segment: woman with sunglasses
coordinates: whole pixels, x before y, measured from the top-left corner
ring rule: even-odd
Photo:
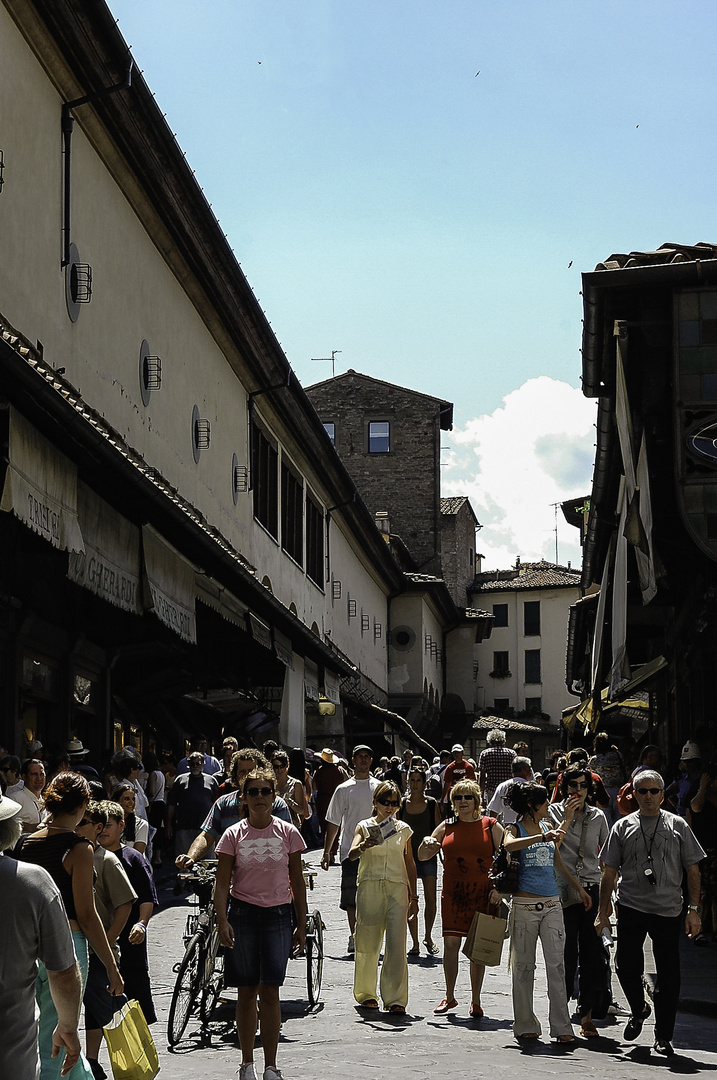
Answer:
[[[588,802],[593,792],[592,772],[578,764],[569,766],[563,773],[561,780],[562,801],[550,804],[548,815],[554,827],[560,827],[564,822],[565,832],[560,848],[560,860],[569,877],[560,871],[556,878],[561,901],[565,933],[564,957],[567,1000],[574,996],[575,978],[578,973],[578,1010],[581,1036],[588,1038],[598,1035],[592,1017],[593,1008],[607,997],[608,990],[604,948],[594,929],[595,916],[598,910],[601,873],[599,853],[608,836],[609,829],[605,813]]]
[[[417,919],[418,904],[416,870],[410,840],[413,831],[406,823],[394,818],[401,803],[400,789],[393,781],[384,781],[376,789],[373,796],[374,816],[358,823],[348,857],[353,862],[360,860],[357,879],[354,984],[354,997],[362,1008],[378,1009],[377,985],[379,957],[385,934],[384,961],[381,969],[380,992],[386,1011],[395,1014],[405,1014],[408,997],[408,975],[406,953],[406,933],[408,918]]]
[[[274,817],[272,811],[275,795],[275,777],[272,770],[256,768],[246,776],[242,792],[244,819],[226,830],[216,845],[218,862],[214,900],[221,943],[232,950],[238,985],[236,1020],[242,1058],[237,1080],[255,1080],[254,1047],[258,1014],[265,1067],[262,1080],[283,1080],[275,1063],[281,1020],[279,990],[284,981],[292,945],[298,952],[305,948],[306,893],[301,863],[304,841],[295,826]],[[295,912],[295,927],[292,933],[292,898]],[[257,1009],[257,995],[260,1002],[260,1014]]]
[[[424,921],[425,929],[424,944],[429,954],[436,955],[439,950],[432,937],[432,933],[436,911],[437,855],[419,863],[417,853],[423,836],[436,829],[442,820],[437,800],[425,794],[427,779],[426,769],[410,766],[407,779],[408,789],[399,811],[400,818],[411,826],[413,832],[411,843],[418,878],[422,881],[424,897]],[[408,955],[419,955],[419,924],[417,918],[408,921],[412,942]]]
[[[276,792],[287,803],[294,826],[300,830],[308,811],[303,782],[289,775],[289,757],[286,751],[274,751],[271,762],[276,778]]]
[[[435,857],[438,851],[442,851],[444,864],[441,910],[444,946],[443,963],[446,995],[434,1010],[434,1014],[444,1014],[458,1006],[454,995],[459,963],[459,953],[462,941],[467,935],[476,912],[495,914],[501,898],[490,882],[488,876],[494,854],[503,839],[503,827],[496,820],[482,815],[480,788],[475,780],[465,779],[454,784],[449,794],[453,816],[440,823],[430,836],[425,836],[418,850],[418,860],[425,861]],[[480,997],[485,970],[484,965],[470,961],[471,997],[469,1016],[478,1019],[484,1015]]]
[[[36,832],[24,837],[18,859],[44,867],[60,890],[69,921],[84,986],[88,969],[88,942],[106,969],[109,989],[112,994],[122,994],[124,984],[95,906],[93,885],[94,873],[94,855],[91,843],[74,831],[84,820],[91,793],[87,780],[76,772],[61,772],[52,779],[45,792],[45,806],[51,817]],[[52,999],[46,970],[41,964],[36,981],[36,999],[40,1007],[39,1044],[41,1064],[40,1080],[60,1077],[64,1055],[52,1056],[52,1035],[57,1023],[57,1013]],[[67,1075],[70,1080],[92,1080],[93,1074],[86,1058],[83,1054]]]
[[[541,1032],[541,1025],[534,1012],[533,997],[537,941],[540,937],[546,969],[549,1009],[550,1036],[560,1043],[572,1043],[574,1039],[568,1008],[565,980],[564,951],[565,932],[554,866],[571,878],[564,868],[557,849],[566,831],[565,822],[555,829],[548,822],[548,791],[538,783],[515,783],[503,799],[517,815],[517,823],[506,826],[504,842],[506,851],[519,857],[519,889],[514,893],[511,916],[511,941],[510,958],[514,1017],[513,1032],[518,1040],[537,1040]]]

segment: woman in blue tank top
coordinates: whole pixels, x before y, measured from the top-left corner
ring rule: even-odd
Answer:
[[[553,868],[557,864],[570,882],[578,886],[564,866],[557,850],[565,830],[565,824],[551,829],[545,819],[548,811],[548,793],[546,788],[536,783],[515,783],[503,799],[518,816],[517,823],[506,827],[504,842],[506,850],[520,859],[519,888],[513,897],[511,920],[511,945],[510,956],[514,1018],[513,1032],[517,1039],[537,1039],[541,1033],[541,1026],[532,1006],[537,943],[540,938],[545,963],[548,989],[550,1035],[560,1043],[569,1043],[575,1040],[569,1015],[564,972],[564,922]]]

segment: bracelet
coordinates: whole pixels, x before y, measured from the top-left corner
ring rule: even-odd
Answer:
[[[147,926],[144,924],[140,922],[134,924],[133,929],[141,928],[144,932],[146,935],[147,931]]]
[[[701,913],[701,906],[699,905],[688,905],[688,911],[696,912],[699,916]]]
[[[418,902],[419,898],[418,896],[411,896],[409,900],[414,901]]]

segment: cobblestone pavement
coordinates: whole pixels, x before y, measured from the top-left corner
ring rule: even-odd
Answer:
[[[487,969],[482,1000],[486,1018],[476,1022],[467,1017],[470,998],[467,960],[462,957],[456,993],[460,1008],[445,1016],[433,1016],[433,1009],[443,996],[441,957],[409,958],[410,998],[406,1017],[395,1017],[381,1012],[367,1016],[357,1013],[351,992],[353,964],[346,952],[348,934],[345,916],[337,907],[340,867],[333,867],[326,873],[319,870],[316,887],[309,895],[309,906],[320,910],[326,927],[323,984],[319,1004],[311,1010],[308,1005],[305,961],[291,960],[282,996],[283,1021],[278,1064],[287,1080],[351,1080],[355,1077],[422,1080],[427,1078],[488,1076],[492,1080],[514,1080],[517,1070],[530,1069],[530,1080],[564,1074],[577,1065],[585,1078],[597,1076],[619,1080],[639,1080],[655,1069],[684,1074],[708,1073],[717,1071],[717,1018],[679,1014],[675,1036],[676,1056],[669,1061],[651,1053],[653,1030],[651,1018],[636,1045],[623,1042],[624,1017],[612,1017],[598,1026],[602,1037],[588,1041],[581,1038],[567,1048],[550,1043],[547,1034],[547,1000],[541,957],[536,974],[536,1010],[545,1031],[541,1041],[523,1050],[512,1037],[510,986],[506,947],[502,967]],[[233,1022],[235,999],[230,991],[217,1009],[208,1036],[203,1038],[197,1021],[192,1017],[182,1042],[169,1051],[165,1029],[175,975],[172,969],[182,955],[182,934],[189,902],[162,888],[160,898],[162,906],[150,925],[150,964],[159,1022],[152,1027],[164,1077],[233,1078],[240,1060]],[[259,1044],[256,1053],[258,1077],[262,1076],[263,1060]],[[616,979],[616,996],[623,1001]],[[434,935],[441,942],[439,924]]]

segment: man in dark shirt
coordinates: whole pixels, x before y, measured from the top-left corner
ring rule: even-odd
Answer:
[[[215,801],[218,785],[216,778],[203,772],[204,757],[200,752],[192,752],[188,758],[189,772],[176,777],[168,796],[167,807],[167,837],[175,836],[175,857],[186,853]]]

